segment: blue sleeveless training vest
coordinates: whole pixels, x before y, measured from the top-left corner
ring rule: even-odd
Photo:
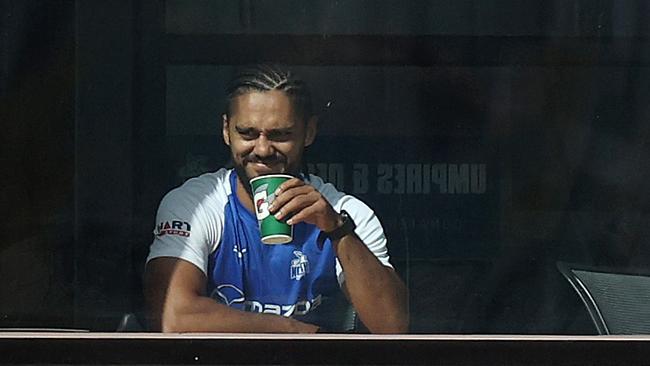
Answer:
[[[326,308],[335,303],[340,304],[342,292],[337,281],[335,265],[335,253],[329,240],[325,240],[321,249],[317,242],[320,231],[315,225],[300,223],[294,226],[294,238],[291,243],[279,245],[268,245],[261,242],[257,220],[253,213],[244,207],[236,197],[237,176],[234,170],[230,176],[231,192],[225,210],[224,227],[221,241],[217,249],[209,258],[208,275],[208,294],[214,299],[231,307],[247,311],[269,313],[292,317],[315,323],[323,324],[329,321],[323,317],[337,316]]]

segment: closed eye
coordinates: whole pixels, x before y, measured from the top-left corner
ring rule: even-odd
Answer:
[[[293,135],[293,131],[289,129],[275,129],[269,131],[265,133],[267,139],[278,142],[284,142],[290,140]],[[249,128],[235,127],[238,134],[245,140],[255,140],[260,136],[261,132],[254,128]]]
[[[259,135],[258,131],[252,128],[241,128],[237,127],[235,128],[237,132],[243,139],[248,140],[252,140],[256,139]]]
[[[286,141],[290,139],[292,135],[292,131],[288,130],[275,130],[277,131],[272,131],[267,134],[268,139],[274,141],[280,141],[278,142]]]

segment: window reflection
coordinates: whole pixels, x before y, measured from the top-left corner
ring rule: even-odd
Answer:
[[[228,162],[228,151],[219,138],[224,83],[237,65],[261,60],[289,64],[308,79],[323,117],[317,142],[307,152],[306,168],[371,204],[383,221],[395,266],[409,288],[412,333],[503,333],[596,334],[596,330],[583,303],[556,267],[557,260],[630,273],[643,273],[648,267],[646,177],[648,173],[647,123],[649,90],[647,3],[551,2],[528,7],[511,1],[474,2],[319,1],[307,6],[299,1],[168,1],[163,4],[143,2],[133,9],[59,3],[14,4],[3,12],[7,58],[2,73],[2,121],[9,121],[1,140],[6,179],[2,185],[3,241],[0,251],[0,305],[0,328],[51,327],[114,331],[125,313],[142,314],[141,278],[157,204],[165,192],[197,174],[218,169]],[[104,18],[105,30],[92,25]],[[114,54],[117,43],[125,52]]]

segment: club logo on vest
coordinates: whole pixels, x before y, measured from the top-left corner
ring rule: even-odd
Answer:
[[[291,279],[297,280],[301,280],[305,275],[309,273],[309,264],[307,256],[300,251],[294,250],[293,254],[297,257],[291,261]]]
[[[217,286],[213,291],[210,297],[217,300],[221,299],[223,303],[229,306],[235,303],[243,303],[245,299],[243,291],[231,284],[224,284]]]
[[[191,227],[189,223],[183,221],[174,220],[170,221],[166,221],[159,223],[157,227],[157,231],[156,236],[170,235],[174,235],[186,237],[190,236]]]

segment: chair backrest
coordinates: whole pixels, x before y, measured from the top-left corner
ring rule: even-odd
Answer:
[[[304,315],[295,316],[296,319],[305,322],[318,325],[326,332],[341,333],[354,333],[364,328],[361,323],[354,308],[342,294],[330,297],[322,297],[317,308]]]
[[[650,334],[650,274],[618,271],[614,269],[589,267],[561,262],[557,262],[557,267],[577,293],[585,305],[599,334]]]
[[[359,328],[359,321],[357,313],[354,307],[351,304],[342,312],[341,317],[342,319],[338,331],[346,333],[352,333],[356,332]]]
[[[116,330],[118,332],[144,332],[146,331],[142,324],[139,320],[137,315],[134,313],[125,313],[120,320]]]
[[[325,331],[337,333],[354,333],[363,328],[360,323],[356,310],[347,300],[343,295],[331,298],[323,298],[320,307],[322,308],[314,310],[314,315],[319,316],[319,321],[313,323],[322,326]]]

